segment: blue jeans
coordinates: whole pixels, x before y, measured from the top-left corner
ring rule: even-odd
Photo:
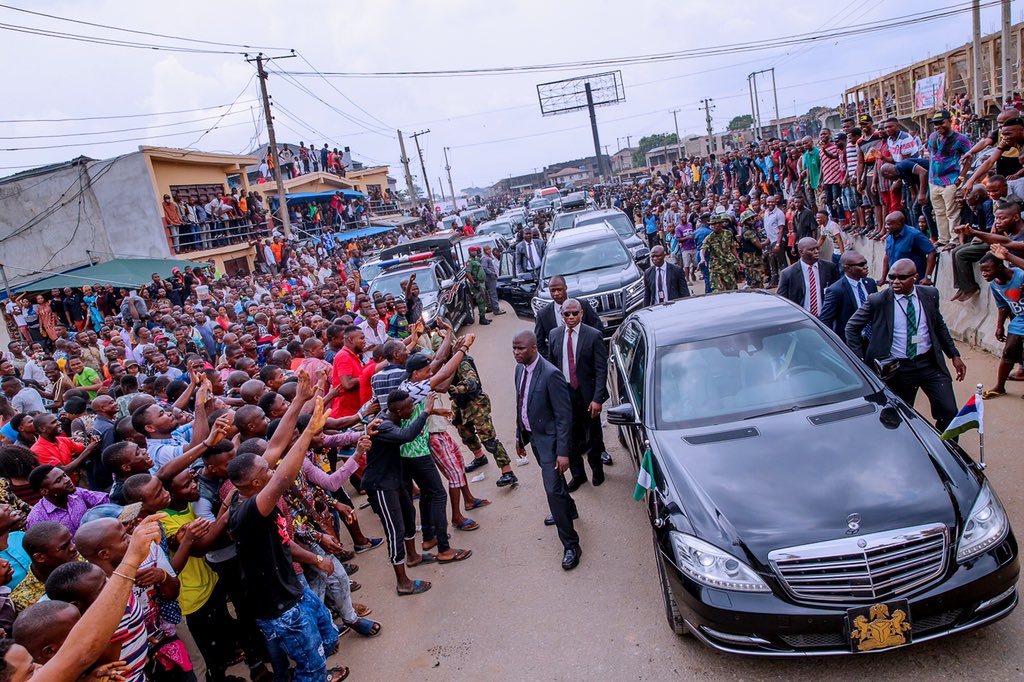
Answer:
[[[303,596],[297,604],[276,619],[256,619],[257,624],[267,640],[273,658],[275,653],[285,653],[295,664],[293,681],[298,682],[321,682],[325,679],[327,667],[326,656],[337,647],[339,634],[326,607],[309,588],[305,587]],[[275,682],[289,679],[287,666],[274,665]]]

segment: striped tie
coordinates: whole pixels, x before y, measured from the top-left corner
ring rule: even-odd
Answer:
[[[907,321],[906,330],[907,334],[906,351],[907,358],[913,360],[917,354],[917,344],[915,340],[918,330],[918,321],[915,306],[912,298],[908,296],[906,299],[908,304],[906,314]]]
[[[809,306],[809,311],[813,316],[818,317],[818,294],[816,278],[812,264],[808,268],[808,275],[809,289],[808,294],[810,303]]]

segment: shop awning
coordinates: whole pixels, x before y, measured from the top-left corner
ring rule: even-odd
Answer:
[[[315,202],[323,202],[330,201],[332,197],[339,193],[348,198],[366,198],[367,194],[353,190],[343,190],[339,189],[320,192],[310,192],[290,193],[286,195],[288,206],[296,203]]]
[[[355,239],[364,237],[373,236],[394,230],[397,226],[377,225],[372,225],[368,227],[342,231],[334,233],[337,240],[342,240]]]
[[[13,287],[14,291],[23,292],[45,291],[56,288],[79,288],[85,285],[110,284],[116,287],[137,287],[150,281],[153,273],[157,273],[163,278],[170,277],[173,268],[197,267],[197,263],[187,260],[138,258],[140,259],[121,258],[94,265],[82,267],[22,285]]]

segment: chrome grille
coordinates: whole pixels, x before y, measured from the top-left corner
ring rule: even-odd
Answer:
[[[946,565],[947,531],[943,524],[933,524],[840,539],[769,552],[769,561],[779,578],[792,595],[799,600],[819,602],[870,602],[899,596],[940,576]]]
[[[609,292],[591,295],[583,297],[590,303],[597,313],[602,313],[621,310],[621,305],[620,300],[621,292],[617,291]]]

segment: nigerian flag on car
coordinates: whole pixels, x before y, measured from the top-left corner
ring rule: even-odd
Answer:
[[[637,482],[633,497],[636,502],[643,499],[646,493],[654,487],[653,476],[653,466],[651,450],[647,449],[644,454],[640,467],[638,475]]]
[[[943,440],[948,440],[954,438],[971,429],[978,429],[979,433],[983,435],[983,402],[978,393],[974,393],[939,437]]]

